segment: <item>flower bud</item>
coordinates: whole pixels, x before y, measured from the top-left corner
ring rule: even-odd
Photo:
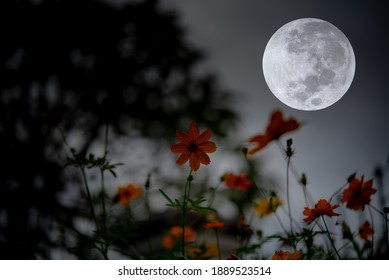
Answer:
[[[291,147],[293,143],[293,141],[291,138],[287,140],[287,147]]]
[[[354,180],[356,176],[356,172],[353,173],[348,177],[347,182],[350,183],[352,183],[350,182]]]
[[[287,158],[291,158],[295,153],[295,151],[292,147],[292,143],[293,143],[292,139],[288,139],[287,141],[287,145],[285,149],[285,153],[287,157]]]
[[[307,179],[305,173],[302,173],[300,180],[300,183],[305,187],[307,184]]]

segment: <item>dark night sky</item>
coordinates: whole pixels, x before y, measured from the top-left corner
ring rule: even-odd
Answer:
[[[388,122],[389,118],[387,90],[388,69],[387,34],[388,18],[385,13],[384,3],[377,1],[291,1],[287,0],[265,1],[215,0],[211,1],[199,0],[167,0],[163,3],[168,7],[177,8],[181,15],[181,21],[188,31],[188,39],[196,45],[202,47],[208,53],[208,67],[218,72],[225,86],[238,92],[236,107],[240,114],[241,120],[237,134],[233,136],[238,143],[257,133],[264,131],[270,114],[276,108],[282,109],[287,116],[293,116],[307,124],[299,130],[289,134],[294,140],[297,153],[294,162],[297,169],[307,174],[310,187],[316,200],[322,197],[328,198],[332,192],[341,186],[353,171],[370,178],[373,174],[373,170],[377,163],[385,163],[389,154],[389,141]],[[310,112],[300,111],[287,107],[272,95],[265,82],[262,71],[262,55],[268,41],[274,32],[283,25],[292,20],[306,17],[318,18],[328,21],[338,27],[350,40],[356,56],[356,73],[350,89],[339,102],[323,110]],[[273,144],[262,151],[258,157],[262,157],[269,172],[277,176],[283,176],[285,163],[278,150],[277,145]]]

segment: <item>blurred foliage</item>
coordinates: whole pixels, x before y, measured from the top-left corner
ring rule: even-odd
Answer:
[[[120,8],[95,0],[0,1],[0,36],[1,40],[0,63],[0,143],[3,166],[0,175],[0,259],[21,259],[50,258],[52,248],[64,248],[80,258],[94,258],[89,254],[69,247],[74,241],[66,229],[74,229],[74,216],[88,219],[86,202],[80,198],[75,207],[62,205],[58,193],[63,190],[65,181],[74,178],[63,178],[63,169],[66,159],[59,154],[63,147],[62,140],[52,136],[53,130],[59,123],[64,135],[75,130],[83,132],[79,156],[96,140],[107,123],[117,134],[145,136],[157,141],[173,137],[176,129],[185,126],[192,120],[208,127],[218,136],[224,136],[236,117],[228,107],[230,94],[221,88],[215,75],[201,70],[202,52],[186,42],[184,29],[178,24],[178,18],[175,12],[162,9],[156,0],[134,1]],[[90,242],[80,237],[77,242]],[[88,158],[94,162],[100,158]],[[97,162],[98,166],[107,162]],[[75,236],[83,236],[76,232]]]

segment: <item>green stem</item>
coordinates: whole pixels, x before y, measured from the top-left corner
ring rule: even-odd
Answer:
[[[254,188],[256,188],[263,197],[266,197],[267,195],[265,191],[257,185],[256,181],[253,175],[253,172],[248,172],[248,176],[251,181],[253,184]],[[246,162],[249,167],[250,167],[251,164],[247,156],[245,155],[244,157]]]
[[[289,189],[289,172],[290,158],[288,158],[287,163],[286,181],[287,197],[287,201],[288,213],[290,225],[290,233],[292,237],[293,235],[293,220],[291,210],[290,198]]]
[[[386,242],[387,252],[389,252],[389,234],[388,219],[388,215],[389,214],[385,213],[385,227],[386,237],[385,235]]]
[[[288,163],[288,167],[294,176],[299,185],[302,187],[304,197],[305,201],[307,207],[310,207],[310,204],[313,204],[313,199],[305,185],[302,184],[299,177],[300,177],[300,174],[295,167],[294,168],[293,162],[290,161],[290,157],[287,157]],[[285,152],[284,148],[282,144],[278,139],[277,142],[277,143],[280,150],[283,155]]]
[[[57,127],[57,128],[60,133],[62,139],[64,144],[65,144],[66,147],[70,152],[74,157],[74,152],[73,154],[72,150],[69,145],[66,139],[64,131],[62,130],[60,126]]]
[[[108,153],[108,138],[109,126],[107,121],[105,128],[105,133],[104,148],[104,158]]]
[[[308,200],[307,189],[305,185],[303,185],[302,188],[303,188],[303,192],[306,205],[306,207],[308,207],[309,209],[310,205],[310,204]]]
[[[104,246],[102,252],[104,256],[105,259],[108,259],[107,253],[109,246],[108,237],[107,222],[106,224],[107,218],[106,212],[105,197],[105,189],[104,170],[100,168],[101,178],[102,192],[101,192],[102,212],[102,225],[104,236]]]
[[[279,216],[275,211],[274,214],[281,227],[286,235],[287,237],[289,234],[282,222]]]
[[[212,207],[213,202],[215,198],[217,190],[218,190],[221,184],[220,182],[215,188],[211,188],[211,192],[210,196],[208,200],[208,207]]]
[[[344,189],[346,185],[347,187],[348,183],[347,183],[345,184],[344,184],[336,191],[332,194],[329,200],[330,201]]]
[[[102,209],[102,218],[104,230],[106,230],[106,214],[105,197],[105,187],[104,172],[101,168],[100,170],[101,176],[102,194],[101,192]]]
[[[221,254],[220,243],[218,231],[217,229],[213,230],[215,231],[217,246],[218,254],[218,259],[221,260]]]
[[[300,180],[299,175],[300,177],[300,174],[295,167],[293,163],[294,162],[290,162],[290,169],[296,180],[301,187],[302,187],[305,201],[307,207],[309,207],[314,204],[314,200],[313,200],[312,196],[309,191],[306,187],[306,185],[303,185]]]
[[[84,167],[79,165],[78,166],[82,175],[83,181],[86,191],[88,201],[90,205],[92,217],[95,223],[97,229],[99,228],[95,213],[93,205],[93,202],[91,197],[87,179]],[[66,139],[64,131],[58,126],[58,130],[67,149],[69,150],[73,157],[75,157],[75,155],[73,151],[68,144]]]
[[[360,249],[354,240],[351,241],[354,249],[357,253],[359,259],[362,260],[362,256],[363,257]]]
[[[107,253],[109,245],[108,243],[108,239],[107,222],[106,224],[107,218],[106,214],[105,195],[105,186],[104,169],[100,167],[101,180],[101,184],[102,188],[101,193],[102,213],[102,225],[104,233],[104,243],[103,254],[106,260],[107,259],[108,259]],[[108,152],[108,123],[107,121],[105,128],[104,149],[104,158],[107,156]]]
[[[372,238],[371,250],[371,254],[370,257],[373,258],[374,254],[374,246],[375,242],[374,237],[374,220],[371,208],[369,206],[368,209],[370,217],[373,231]]]
[[[186,256],[185,249],[185,225],[186,217],[187,205],[187,201],[189,194],[192,178],[192,170],[190,170],[190,171],[185,184],[183,201],[182,208],[182,239],[181,237],[182,242],[182,246],[181,250],[183,258],[187,257]]]
[[[90,192],[87,179],[86,176],[85,169],[82,167],[80,167],[80,168],[82,175],[84,184],[86,191],[88,201],[90,205],[92,217],[94,220],[96,225],[96,229],[98,229],[99,228],[95,213],[94,206],[93,208],[93,203]]]
[[[326,230],[327,235],[332,246],[335,252],[339,259],[342,259],[332,239],[330,234],[326,223],[323,215],[321,216]]]
[[[150,226],[152,224],[150,203],[149,196],[149,189],[150,188],[146,187],[145,196],[145,206],[148,218],[147,216],[147,219]],[[150,237],[148,237],[147,240],[148,245],[149,249],[149,254],[152,255],[153,251],[152,242],[151,244]]]
[[[108,248],[106,247],[105,246],[103,250],[101,250],[101,252],[105,260],[109,260],[108,253]]]

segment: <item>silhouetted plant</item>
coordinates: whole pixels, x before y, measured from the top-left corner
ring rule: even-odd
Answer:
[[[115,142],[115,135],[128,135],[146,137],[157,143],[165,142],[181,124],[193,119],[212,128],[216,135],[223,136],[234,119],[234,115],[228,107],[228,93],[219,86],[215,74],[202,72],[199,67],[203,57],[200,51],[186,42],[184,30],[178,25],[176,12],[161,9],[157,1],[149,0],[132,2],[119,8],[95,0],[26,1],[0,1],[0,36],[2,44],[0,55],[0,144],[4,166],[0,179],[0,257],[13,259],[52,258],[54,248],[67,249],[76,245],[74,241],[81,237],[74,227],[76,217],[91,218],[84,215],[85,202],[78,174],[67,169],[64,174],[63,165],[70,153],[64,149],[62,138],[54,128],[59,126],[64,136],[79,134],[71,160],[88,160],[86,168],[92,165],[113,172],[112,165],[107,165],[106,157],[95,157],[87,151],[94,142],[104,142],[104,135],[100,133],[108,124],[111,130],[111,142]],[[70,187],[78,196],[72,201],[64,201],[62,194],[65,190],[65,182],[67,191]],[[87,253],[71,249],[70,253],[82,258],[88,257]]]

